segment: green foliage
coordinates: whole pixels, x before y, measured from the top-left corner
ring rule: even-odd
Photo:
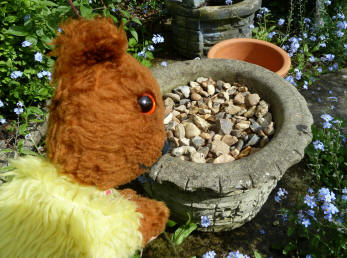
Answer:
[[[315,125],[312,126],[313,142],[305,150],[308,171],[310,172],[315,183],[320,186],[325,186],[331,189],[340,190],[347,186],[347,180],[346,176],[347,166],[347,160],[346,135],[341,134],[341,127],[345,126],[342,120],[336,119],[331,123],[331,128],[320,128]],[[315,148],[314,142],[319,141],[324,145],[324,151]]]
[[[340,119],[335,119],[329,121],[328,128],[319,128],[313,124],[312,128],[313,136],[313,141],[305,150],[308,171],[312,177],[312,182],[309,184],[314,188],[319,190],[315,193],[314,189],[310,189],[307,195],[299,198],[294,212],[288,209],[282,209],[281,212],[288,215],[288,231],[287,229],[288,240],[283,249],[283,254],[301,256],[310,254],[314,257],[344,257],[347,252],[346,240],[347,236],[346,195],[347,181],[344,174],[347,170],[347,162],[346,135],[341,134],[341,127],[344,126]],[[330,204],[338,209],[333,214],[325,205]],[[329,191],[329,198],[322,198],[322,191]],[[303,224],[304,219],[308,219],[310,224],[306,227]],[[306,198],[311,198],[313,204],[310,205]]]
[[[292,64],[291,68],[286,79],[296,86],[302,87],[306,89],[318,78],[321,73],[336,71],[337,69],[345,64],[344,46],[347,36],[345,32],[343,36],[339,31],[343,31],[338,28],[344,20],[337,14],[343,14],[343,9],[339,8],[334,11],[334,16],[330,16],[328,12],[328,8],[325,4],[321,11],[321,15],[324,21],[322,25],[315,24],[314,19],[306,19],[305,15],[309,5],[306,1],[296,0],[298,1],[290,0],[289,13],[287,17],[283,17],[286,22],[282,25],[278,25],[278,20],[273,20],[273,13],[261,9],[257,16],[257,25],[253,30],[253,37],[273,43],[281,47],[288,52],[291,58]],[[325,55],[330,55],[331,59],[327,60]]]
[[[174,246],[177,246],[181,244],[197,227],[197,226],[195,223],[191,222],[191,218],[189,213],[187,213],[188,218],[187,222],[183,225],[180,225],[171,236],[170,241]],[[167,223],[167,227],[173,228],[173,227],[177,226],[177,223],[171,220],[170,219]]]

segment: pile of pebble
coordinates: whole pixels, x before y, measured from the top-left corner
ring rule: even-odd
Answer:
[[[165,112],[165,116],[164,123],[171,148],[169,153],[174,156],[184,160],[200,163],[226,163],[246,156],[258,150],[262,147],[269,141],[269,137],[274,134],[274,124],[271,113],[269,111],[269,104],[260,99],[259,95],[250,93],[247,87],[236,82],[232,84],[220,80],[216,81],[210,78],[199,77],[196,81],[190,81],[188,85],[178,87],[164,96]]]

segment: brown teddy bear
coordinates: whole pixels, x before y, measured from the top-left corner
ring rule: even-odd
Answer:
[[[170,212],[164,203],[139,196],[132,189],[118,190],[110,189],[127,183],[144,173],[160,156],[166,137],[163,123],[164,109],[159,87],[149,70],[127,53],[127,37],[122,28],[115,27],[111,19],[97,18],[93,20],[70,20],[61,27],[63,32],[53,41],[55,48],[51,55],[57,56],[53,80],[56,84],[55,94],[51,101],[49,123],[46,141],[49,158],[25,157],[11,162],[16,169],[7,175],[14,175],[12,180],[0,187],[0,257],[130,257],[140,248],[163,231]]]

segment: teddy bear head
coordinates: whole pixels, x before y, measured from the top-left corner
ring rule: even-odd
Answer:
[[[163,123],[164,113],[164,106],[161,96],[159,86],[149,70],[127,53],[127,38],[123,29],[115,27],[111,19],[103,18],[97,18],[93,20],[80,19],[68,21],[65,25],[61,26],[62,32],[53,43],[55,47],[51,54],[57,57],[53,78],[56,88],[50,107],[49,123],[46,141],[48,154],[48,158],[54,163],[60,166],[63,172],[68,174],[80,183],[96,186],[101,189],[106,189],[127,183],[145,172],[160,156],[166,137]]]

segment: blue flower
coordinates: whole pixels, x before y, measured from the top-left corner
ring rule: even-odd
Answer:
[[[31,138],[31,134],[30,133],[25,135],[25,139],[27,140]]]
[[[315,220],[315,215],[314,217],[315,213],[315,211],[311,209],[304,212],[306,213],[306,214],[314,218]]]
[[[303,23],[304,21],[304,24],[312,22],[311,21],[311,19],[309,18],[304,18]]]
[[[318,45],[321,47],[326,47],[326,43],[324,42],[323,42]]]
[[[23,113],[24,109],[23,111],[23,108],[14,108],[14,112],[18,115],[21,115],[19,114]]]
[[[34,57],[35,61],[42,62],[42,54],[38,52],[36,53],[35,53]]]
[[[336,26],[338,29],[343,30],[347,28],[347,22],[345,21],[339,21]]]
[[[47,71],[43,70],[42,72],[37,73],[37,77],[40,78],[45,77],[43,76],[47,76],[50,81],[51,79],[51,73]]]
[[[308,188],[308,192],[312,194],[313,192],[314,194],[314,190],[312,188]]]
[[[283,199],[281,198],[285,199],[287,194],[289,193],[283,188],[279,188],[279,190],[278,190],[276,195],[274,199],[275,199],[276,202],[279,202]]]
[[[321,56],[321,61],[325,62],[328,61],[333,61],[335,57],[335,55],[333,54],[325,54],[322,58]]]
[[[2,101],[0,99],[0,107],[3,107],[4,105]]]
[[[339,37],[343,37],[344,33],[345,32],[340,31],[336,31],[336,35]]]
[[[319,37],[321,41],[322,39],[322,41],[326,39],[327,38],[323,35],[320,35]]]
[[[155,49],[153,45],[149,45],[148,47],[147,45],[147,50],[151,51],[155,51],[153,50]]]
[[[313,34],[309,39],[312,41],[316,41],[317,39]]]
[[[329,203],[332,201],[333,201],[337,198],[335,198],[335,194],[327,188],[323,187],[319,189],[318,194],[318,199],[324,202]]]
[[[10,75],[10,76],[12,79],[16,79],[22,76],[24,74],[20,71],[13,71]]]
[[[304,203],[306,204],[311,208],[313,208],[317,206],[315,202],[315,200],[314,196],[306,195],[304,199]]]
[[[288,76],[284,79],[286,80],[292,84],[292,85],[296,86],[296,82],[294,80],[293,76]]]
[[[217,254],[213,251],[208,251],[207,253],[203,254],[203,258],[214,258],[216,255]]]
[[[19,107],[23,107],[25,105],[20,101],[19,101],[15,104]]]
[[[161,63],[161,67],[162,66],[166,67],[168,65],[166,61],[162,61]]]
[[[59,26],[57,29],[58,32],[62,33],[62,30]]]
[[[249,27],[250,29],[254,29],[255,25],[254,27],[254,24],[250,24]]]
[[[236,252],[230,252],[227,257],[228,258],[250,258],[249,256],[245,255],[244,255],[237,250]]]
[[[288,214],[282,214],[281,217],[282,215],[282,219],[285,223],[288,219]]]
[[[331,128],[332,126],[332,124],[328,122],[324,122],[323,124],[323,128]]]
[[[282,18],[281,17],[278,21],[278,25],[281,26],[285,23],[285,20]]]
[[[315,57],[312,55],[309,59],[309,60],[311,63],[315,62]]]
[[[25,40],[26,41],[23,41],[21,45],[23,46],[21,47],[27,47],[32,45],[33,44],[29,41]]]
[[[309,219],[308,218],[304,218],[301,223],[302,224],[307,228],[311,223]]]
[[[342,13],[338,13],[337,16],[337,18],[344,20],[345,18],[344,14]]]
[[[28,14],[29,15],[25,15],[23,19],[24,21],[25,22],[30,19],[30,15]]]
[[[259,232],[262,236],[263,235],[266,233],[264,229],[260,229]]]
[[[154,44],[163,43],[164,41],[164,37],[159,34],[154,34],[152,40]]]
[[[300,70],[296,69],[294,70],[296,73],[296,80],[301,80],[302,72]]]
[[[272,37],[277,33],[273,31],[274,32],[270,32],[268,35],[268,38],[272,39]]]
[[[334,63],[333,65],[333,69],[336,70],[338,70],[338,63]]]
[[[306,81],[304,81],[303,89],[307,90],[308,88],[308,82]]]
[[[321,141],[317,140],[313,142],[313,145],[316,150],[319,150],[324,151],[324,145]]]
[[[326,5],[331,5],[331,1],[328,0],[326,1],[325,2]]]
[[[321,207],[323,211],[326,216],[323,217],[329,221],[332,221],[332,215],[333,215],[339,212],[339,211],[335,205],[331,203],[324,203]]]
[[[304,39],[305,38],[307,38],[307,33],[305,31],[303,34]]]
[[[7,121],[3,118],[1,118],[0,121],[1,124],[5,124],[6,122]]]
[[[311,254],[307,254],[305,258],[312,258],[312,255]]]
[[[326,121],[329,122],[333,120],[334,119],[331,115],[327,114],[323,114],[322,116],[321,114],[321,118]]]
[[[139,182],[143,184],[147,182],[146,177],[142,175],[140,175],[137,179]]]
[[[206,228],[210,225],[210,221],[208,217],[208,216],[201,216],[201,226]]]
[[[319,73],[322,73],[322,68],[320,67],[318,67],[317,70]]]
[[[143,51],[137,53],[137,54],[139,57],[143,57],[146,58],[146,55],[145,50],[141,50]]]
[[[230,5],[232,4],[232,0],[225,0],[225,4]]]

